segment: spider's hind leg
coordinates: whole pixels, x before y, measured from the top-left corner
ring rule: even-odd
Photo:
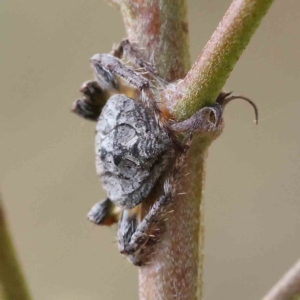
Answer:
[[[131,68],[125,65],[116,57],[112,55],[108,54],[95,54],[91,59],[91,64],[94,70],[96,79],[101,82],[102,78],[102,70],[104,70],[108,73],[119,76],[132,85],[141,90],[150,87],[150,81],[145,78]]]

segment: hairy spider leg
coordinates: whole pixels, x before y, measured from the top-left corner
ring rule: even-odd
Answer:
[[[144,59],[143,55],[139,48],[134,44],[130,43],[129,39],[124,39],[112,52],[113,55],[118,58],[121,59],[124,57],[130,61],[133,65],[138,66],[143,69],[149,74],[154,77],[158,77],[158,73],[156,69],[153,64]]]

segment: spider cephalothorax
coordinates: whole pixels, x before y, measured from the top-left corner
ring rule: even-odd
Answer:
[[[75,102],[72,109],[77,114],[87,119],[97,121],[95,148],[97,173],[107,193],[107,198],[95,204],[89,213],[88,218],[93,222],[100,225],[109,225],[118,221],[118,239],[120,252],[127,255],[134,264],[139,265],[144,264],[146,259],[144,254],[147,244],[153,243],[153,228],[162,223],[168,206],[172,201],[176,191],[175,186],[179,178],[180,170],[191,141],[192,132],[218,132],[221,128],[220,123],[222,115],[222,110],[226,103],[235,98],[224,93],[220,94],[215,105],[204,107],[184,122],[170,123],[161,112],[157,103],[160,89],[164,83],[158,76],[154,66],[144,59],[141,52],[131,45],[128,40],[124,40],[111,54],[96,54],[91,59],[91,64],[95,74],[95,81],[85,82],[81,88],[84,98]],[[136,207],[149,196],[161,177],[165,183],[160,185],[162,191],[148,213],[143,219],[139,220]],[[131,65],[124,65],[119,59],[124,56],[131,60]],[[138,72],[140,68],[145,72],[145,76]],[[176,136],[180,132],[180,141]],[[248,101],[256,108],[250,100],[246,99]]]

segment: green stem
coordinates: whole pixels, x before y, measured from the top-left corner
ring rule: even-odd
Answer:
[[[5,219],[3,205],[0,194],[0,283],[2,287],[4,294],[4,299],[11,300],[30,300],[31,298],[26,284],[25,279],[20,266],[13,244],[10,234],[8,226]]]
[[[166,90],[163,97],[167,106],[178,120],[186,119],[202,107],[214,102],[224,85],[234,66],[240,57],[246,47],[259,24],[273,2],[273,0],[234,0],[207,44],[186,76],[183,80],[175,85],[170,86],[170,89]]]

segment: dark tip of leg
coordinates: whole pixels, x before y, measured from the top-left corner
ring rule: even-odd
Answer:
[[[109,226],[117,222],[117,217],[113,212],[114,205],[108,198],[106,199],[101,201],[97,203],[92,207],[87,216],[88,220],[97,225],[104,225]]]

